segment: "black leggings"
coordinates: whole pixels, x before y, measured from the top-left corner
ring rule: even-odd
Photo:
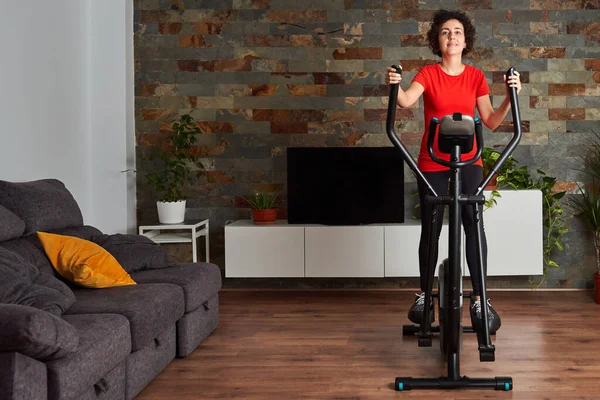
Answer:
[[[427,204],[423,201],[428,190],[419,179],[418,183],[421,212],[421,222],[422,226],[419,249],[420,279],[421,290],[425,293],[426,285],[427,255],[430,250],[437,263],[438,256],[438,243],[443,223],[444,206],[438,206],[436,226],[437,232],[435,243],[428,243],[430,231],[432,227],[432,212],[435,205]],[[477,243],[475,220],[473,205],[462,206],[461,215],[466,238],[466,258],[470,273],[474,295],[480,296],[479,277],[479,271],[477,267]],[[475,164],[462,168],[462,194],[473,194],[483,177],[483,168]],[[440,195],[448,194],[450,171],[441,171],[439,172],[427,172],[423,173],[436,193]],[[487,244],[482,217],[480,221],[482,229],[482,246],[484,265],[484,280],[487,274]]]

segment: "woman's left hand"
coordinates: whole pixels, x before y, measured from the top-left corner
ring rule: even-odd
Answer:
[[[515,74],[510,77],[507,82],[507,77],[504,74],[504,81],[506,82],[508,83],[507,90],[507,97],[509,94],[509,87],[515,87],[517,91],[517,95],[519,93],[521,89],[521,85],[520,76],[519,72],[515,70]]]

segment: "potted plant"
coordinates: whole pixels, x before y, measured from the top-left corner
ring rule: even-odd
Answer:
[[[192,153],[193,146],[196,142],[196,135],[200,133],[195,120],[189,114],[185,114],[172,124],[172,131],[168,135],[166,140],[148,159],[153,160],[160,160],[160,167],[155,171],[146,175],[148,183],[153,185],[158,196],[157,203],[158,214],[160,223],[181,223],[185,220],[186,198],[183,192],[185,185],[193,182],[194,178],[201,176],[202,165],[198,162],[197,157]]]
[[[593,235],[593,239],[596,263],[594,276],[596,292],[596,302],[600,305],[600,144],[594,143],[589,148],[589,155],[582,160],[583,168],[581,171],[590,176],[592,182],[582,185],[578,184],[579,191],[582,193],[580,197],[573,198],[570,202],[570,206],[574,210],[574,214],[582,218],[590,229]]]
[[[272,192],[257,191],[251,196],[245,197],[245,199],[251,207],[251,214],[254,224],[259,225],[271,225],[275,223],[277,215],[278,209],[275,204],[278,195],[278,191]]]

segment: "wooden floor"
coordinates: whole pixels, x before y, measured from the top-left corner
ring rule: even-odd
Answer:
[[[408,323],[406,313],[414,295],[406,291],[222,291],[220,301],[220,322],[218,328],[187,358],[175,360],[139,395],[138,399],[349,399],[403,399],[407,398],[492,399],[600,399],[600,306],[593,301],[592,292],[490,292],[489,297],[502,319],[502,327],[492,340],[496,346],[496,362],[480,364],[476,338],[471,334],[464,334],[460,374],[472,377],[512,376],[514,384],[513,391],[474,390],[432,391],[417,390],[400,392],[393,390],[395,376],[436,377],[446,374],[446,366],[440,354],[437,336],[431,348],[418,347],[416,337],[402,337],[402,325]],[[470,321],[465,307],[464,321]]]

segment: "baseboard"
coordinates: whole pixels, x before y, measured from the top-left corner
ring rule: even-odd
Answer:
[[[222,288],[221,291],[230,291],[234,292],[239,291],[273,292],[294,291],[315,291],[363,291],[392,292],[419,292],[420,288]],[[596,289],[576,288],[540,288],[536,289],[526,288],[488,288],[486,292],[552,292],[560,291],[571,292],[577,292],[592,291]],[[467,289],[469,292],[471,289]]]

